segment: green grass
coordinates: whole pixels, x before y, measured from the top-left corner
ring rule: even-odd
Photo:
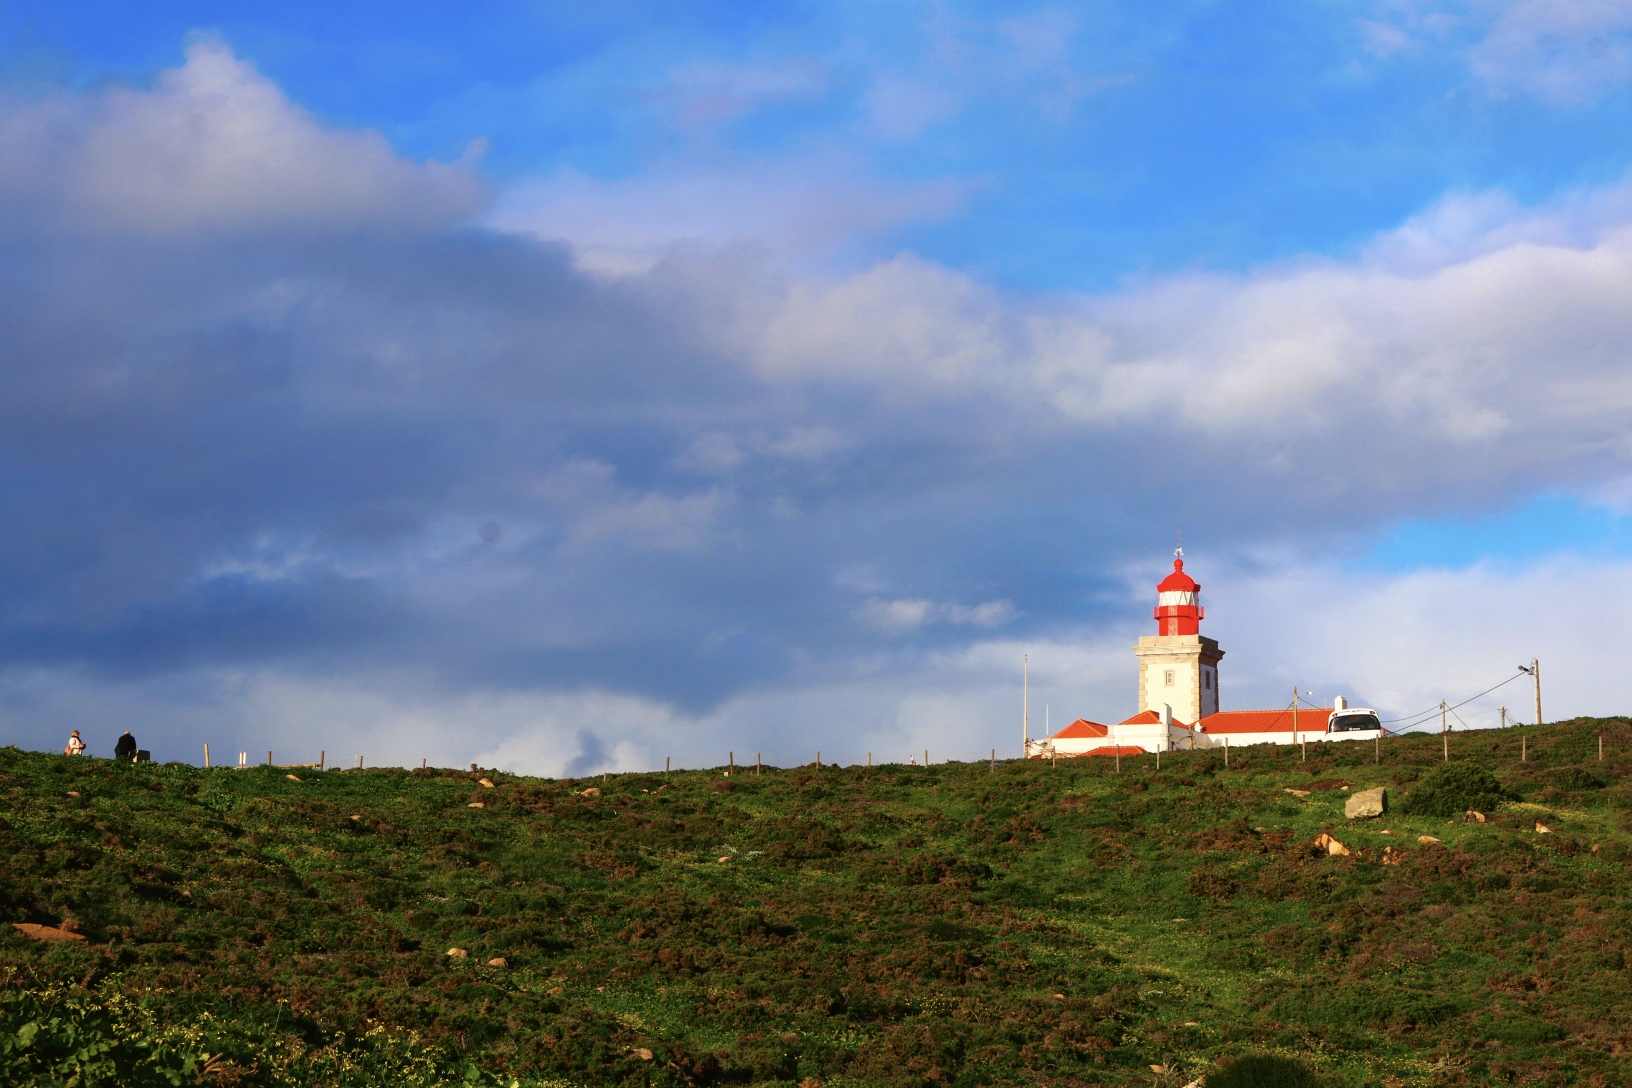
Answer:
[[[1493,773],[1509,797],[1485,824],[1404,812],[1410,789],[1445,785],[1437,736],[1388,741],[1379,767],[1366,744],[1313,746],[1306,764],[1290,748],[1188,753],[1124,761],[1120,775],[1102,761],[774,770],[723,780],[719,769],[566,782],[442,771],[297,772],[117,764],[0,749],[0,922],[77,923],[86,942],[40,943],[6,925],[0,936],[0,1082],[14,1084],[456,1085],[1181,1085],[1210,1073],[1218,1086],[1260,1067],[1325,1085],[1632,1084],[1626,994],[1632,752],[1613,723],[1604,762],[1595,759],[1601,720],[1453,737],[1453,758]],[[1341,785],[1390,787],[1392,812],[1377,821],[1345,821]],[[1353,851],[1330,857],[1310,844],[1325,830]]]

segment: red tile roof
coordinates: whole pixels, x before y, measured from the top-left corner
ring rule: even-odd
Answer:
[[[1141,725],[1156,724],[1161,721],[1160,715],[1152,710],[1146,710],[1120,723],[1126,725]],[[1188,728],[1187,724],[1175,717],[1172,723],[1181,728]]]
[[[1108,735],[1108,726],[1079,718],[1055,734],[1051,739],[1091,738],[1104,737]]]
[[[1145,754],[1145,749],[1137,746],[1116,746],[1109,745],[1096,748],[1080,754],[1081,757],[1112,757],[1117,756],[1130,757]]]
[[[1216,713],[1205,718],[1199,723],[1203,732],[1211,735],[1241,733],[1285,733],[1289,739],[1293,731],[1293,715],[1290,709],[1274,711],[1232,711]],[[1300,708],[1297,717],[1298,733],[1324,733],[1332,710]]]

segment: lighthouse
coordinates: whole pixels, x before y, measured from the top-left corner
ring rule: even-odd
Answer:
[[[1218,664],[1224,654],[1217,642],[1198,633],[1205,613],[1200,603],[1200,585],[1185,572],[1182,548],[1175,551],[1173,571],[1157,585],[1157,600],[1154,612],[1158,633],[1140,638],[1134,651],[1139,661],[1139,710],[1160,714],[1169,707],[1173,718],[1191,725],[1219,711]]]

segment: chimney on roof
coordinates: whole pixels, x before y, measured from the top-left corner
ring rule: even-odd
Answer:
[[[1166,728],[1172,728],[1172,710],[1170,704],[1163,704],[1160,717],[1162,725]]]

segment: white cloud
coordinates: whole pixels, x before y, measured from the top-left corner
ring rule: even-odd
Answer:
[[[712,126],[739,119],[769,104],[783,101],[819,98],[828,92],[831,76],[826,64],[815,58],[797,57],[776,63],[728,62],[714,61],[689,64],[672,69],[658,97],[674,120],[684,126]]]
[[[1632,599],[1632,561],[1591,559],[1561,554],[1522,564],[1477,563],[1462,569],[1431,569],[1399,574],[1358,572],[1323,566],[1295,567],[1255,577],[1208,576],[1210,632],[1227,651],[1220,684],[1227,706],[1236,707],[1243,696],[1265,706],[1286,705],[1294,682],[1315,690],[1323,702],[1340,693],[1400,716],[1431,708],[1442,698],[1453,704],[1517,673],[1515,666],[1538,656],[1543,662],[1544,711],[1548,720],[1584,715],[1610,715],[1631,710],[1619,661],[1620,650],[1632,636],[1632,616],[1605,603]],[[1533,720],[1530,681],[1520,680],[1459,712],[1472,725],[1494,724],[1498,707],[1505,704],[1521,721]]]
[[[1020,413],[1043,429],[1164,428],[1169,449],[1199,441],[1237,465],[1243,457],[1331,477],[1333,488],[1386,488],[1412,476],[1477,487],[1519,473],[1563,487],[1584,486],[1608,466],[1632,467],[1632,186],[1624,183],[1528,209],[1499,194],[1456,195],[1377,241],[1358,260],[1290,262],[1238,275],[1178,275],[1097,298],[1028,299],[1002,293],[936,264],[906,254],[835,282],[801,281],[733,327],[733,345],[767,382],[865,387],[895,411],[961,401],[996,433]]]
[[[585,513],[573,526],[568,538],[569,546],[582,549],[616,542],[636,549],[691,551],[700,550],[718,526],[724,509],[731,501],[726,493],[712,488],[706,492],[676,498],[656,492],[648,493],[630,501],[604,505]]]
[[[776,461],[812,464],[822,461],[854,445],[854,440],[832,428],[818,425],[791,427],[779,433],[752,432],[735,436],[716,431],[701,434],[676,460],[676,467],[704,475],[729,475],[752,461]]]
[[[1019,615],[1010,600],[995,600],[972,607],[953,602],[936,602],[920,598],[885,599],[872,597],[856,613],[863,622],[888,634],[905,634],[935,623],[990,628],[1005,626]]]
[[[1025,349],[1011,323],[1020,315],[998,295],[956,272],[906,253],[837,283],[802,282],[792,285],[782,303],[766,315],[763,325],[750,331],[758,339],[745,345],[753,364],[771,378],[847,378],[874,385],[891,385],[903,379],[914,384],[975,386],[1012,384],[1016,364],[1024,365]]]
[[[3,735],[31,745],[79,727],[98,754],[107,755],[119,730],[130,727],[158,759],[200,760],[206,740],[217,763],[232,761],[241,749],[257,762],[269,748],[280,763],[313,760],[325,749],[329,763],[347,765],[359,753],[370,766],[463,766],[472,762],[524,773],[553,775],[660,769],[667,755],[679,766],[723,765],[730,750],[745,764],[759,751],[772,763],[805,762],[820,748],[829,762],[919,758],[979,760],[991,748],[1012,759],[1020,745],[1020,659],[1031,660],[1031,735],[1043,735],[1047,706],[1055,729],[1080,716],[1118,721],[1137,710],[1134,642],[1146,624],[1118,623],[1029,639],[985,638],[952,649],[829,660],[817,675],[772,685],[751,685],[706,712],[687,712],[660,700],[609,691],[447,691],[411,673],[347,674],[323,678],[282,671],[197,670],[124,683],[72,671],[10,669],[0,679],[0,698],[8,708]],[[1219,675],[1226,710],[1286,706],[1293,683],[1323,704],[1339,693],[1394,717],[1457,702],[1515,673],[1514,665],[1541,658],[1546,718],[1627,713],[1622,648],[1632,636],[1632,617],[1603,604],[1632,598],[1632,562],[1560,555],[1517,566],[1478,564],[1459,570],[1368,573],[1321,565],[1288,565],[1268,574],[1241,574],[1192,562],[1209,589],[1207,631],[1227,652]],[[1498,706],[1524,722],[1534,713],[1529,680],[1522,679],[1459,711],[1462,721],[1477,727],[1495,724]],[[1128,586],[1129,597],[1144,602],[1153,591],[1148,571]],[[903,610],[928,616],[939,606],[903,601]]]
[[[1497,15],[1486,36],[1468,52],[1470,66],[1495,94],[1523,93],[1557,104],[1574,105],[1594,100],[1632,76],[1632,3],[1627,0],[1517,0],[1492,5]]]
[[[1377,19],[1356,20],[1365,50],[1380,59],[1418,53],[1431,43],[1457,49],[1475,79],[1494,97],[1529,96],[1557,106],[1581,106],[1602,98],[1632,76],[1632,3],[1627,0],[1379,0]]]
[[[853,151],[825,148],[770,159],[701,165],[672,163],[639,175],[602,181],[570,168],[523,183],[502,194],[488,222],[497,229],[571,243],[577,249],[579,265],[586,270],[613,276],[649,271],[677,242],[760,243],[785,254],[842,250],[861,236],[886,232],[907,223],[940,220],[962,206],[970,186],[958,181],[903,182],[885,179]]]
[[[1487,673],[1539,654],[1560,689],[1554,712],[1616,709],[1617,618],[1605,637],[1579,619],[1632,587],[1623,565],[1577,560],[1387,577],[1307,565],[1327,534],[1543,488],[1596,489],[1618,503],[1632,468],[1632,194],[1616,185],[1529,209],[1500,194],[1454,194],[1348,260],[1294,261],[1227,276],[1176,275],[1101,296],[1017,296],[908,253],[847,276],[773,275],[711,248],[746,233],[794,246],[927,212],[923,191],[901,190],[904,211],[872,206],[876,190],[813,156],[740,173],[674,170],[679,192],[663,205],[663,179],[551,189],[521,228],[662,261],[610,283],[573,276],[557,249],[465,234],[401,268],[402,247],[272,260],[255,245],[193,250],[204,228],[354,231],[453,221],[471,192],[462,171],[383,158],[377,139],[318,126],[217,46],[206,44],[153,88],[6,108],[0,182],[10,194],[48,177],[86,227],[162,233],[137,264],[141,306],[115,291],[15,303],[4,319],[37,346],[4,376],[12,454],[40,457],[41,501],[8,537],[7,639],[55,666],[13,662],[0,680],[8,740],[127,720],[189,758],[205,738],[232,751],[363,754],[371,762],[495,762],[547,773],[708,761],[758,748],[778,760],[931,752],[972,757],[1018,738],[1019,657],[1032,654],[1035,704],[1105,720],[1133,712],[1132,624],[1060,620],[1111,555],[1180,508],[1203,512],[1233,549],[1279,544],[1266,577],[1207,572],[1211,633],[1226,642],[1226,705],[1276,705],[1292,681],[1402,710],[1483,686]],[[119,393],[105,395],[103,343],[138,344]],[[199,575],[247,585],[240,613],[197,591]],[[1104,607],[1111,616],[1148,614],[1149,578]],[[195,271],[224,254],[239,278],[226,286]],[[1030,518],[1001,542],[1026,553],[1012,565],[990,526]],[[123,393],[161,389],[165,415]],[[69,335],[99,321],[108,329],[89,348]],[[50,289],[20,256],[18,283]],[[128,192],[108,180],[133,163]]]
[[[407,163],[377,133],[340,131],[323,125],[287,100],[273,84],[218,41],[205,38],[190,46],[184,66],[162,72],[150,90],[113,85],[91,96],[61,97],[15,107],[0,114],[0,193],[12,200],[57,207],[64,226],[163,235],[278,228],[347,229],[383,224],[443,227],[476,211],[486,198],[476,174],[465,165]]]

